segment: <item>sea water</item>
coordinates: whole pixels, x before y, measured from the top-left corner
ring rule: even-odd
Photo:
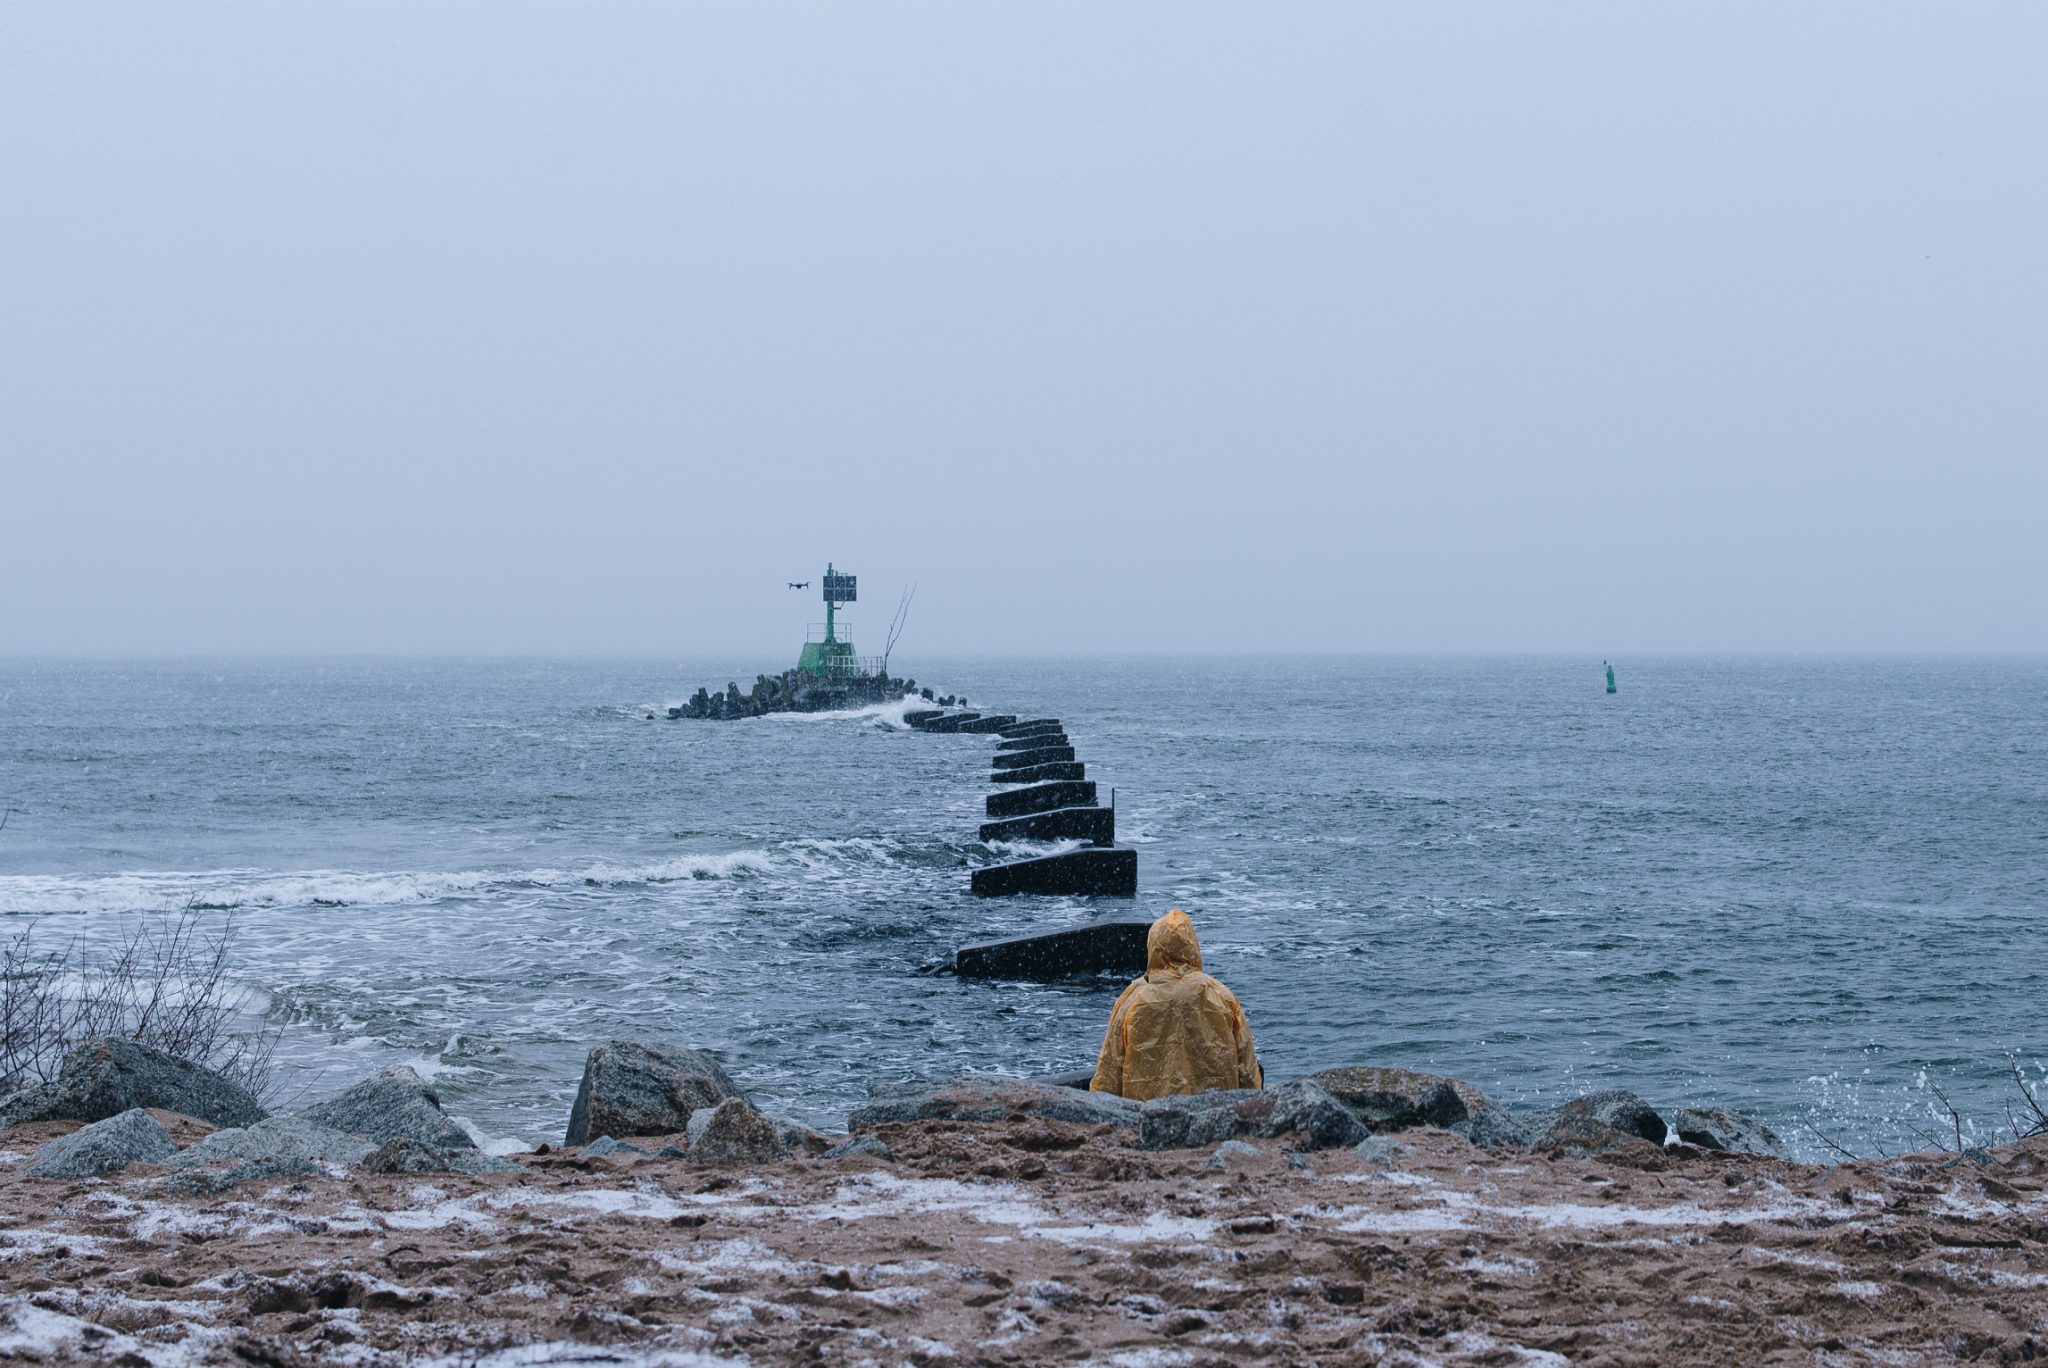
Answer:
[[[450,1108],[494,1136],[558,1142],[589,1044],[620,1035],[711,1049],[764,1107],[831,1128],[872,1084],[983,1070],[1028,1074],[1089,1066],[1118,982],[983,983],[928,971],[958,944],[1119,913],[1191,912],[1213,971],[1244,1001],[1270,1079],[1353,1061],[1458,1073],[1511,1105],[1544,1106],[1597,1087],[1630,1086],[1661,1108],[1720,1104],[1758,1113],[1800,1153],[1907,1148],[1953,1132],[1938,1087],[1981,1141],[2005,1126],[2013,1062],[2038,1079],[2048,1045],[2048,662],[1690,658],[1622,659],[1613,697],[1598,660],[1469,658],[899,660],[926,682],[1011,713],[1060,717],[1142,863],[1135,903],[971,897],[969,868],[1012,854],[977,841],[995,738],[909,732],[900,707],[733,722],[666,721],[663,706],[772,661],[0,661],[0,930],[101,944],[141,918],[183,908],[232,934],[237,972],[280,1037],[281,1092],[308,1102],[396,1061],[433,1080]]]

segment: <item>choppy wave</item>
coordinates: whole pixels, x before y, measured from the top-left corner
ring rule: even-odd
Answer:
[[[900,699],[859,708],[832,711],[772,713],[759,720],[773,722],[871,721],[894,728],[909,729],[905,716],[911,711],[932,708],[932,704],[917,695],[907,695]]]
[[[633,865],[600,862],[585,867],[441,872],[312,870],[291,872],[248,869],[197,871],[141,871],[104,875],[0,875],[0,917],[167,911],[189,906],[197,910],[284,909],[330,906],[406,906],[458,899],[510,888],[619,887],[696,880],[733,879],[768,873],[778,864],[767,850],[742,850],[714,855],[693,855]]]

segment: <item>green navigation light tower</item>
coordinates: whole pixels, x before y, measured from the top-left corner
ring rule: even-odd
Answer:
[[[1611,662],[1603,662],[1606,666],[1606,693],[1611,695],[1617,693],[1615,673]]]
[[[852,642],[839,640],[836,635],[836,609],[839,604],[855,602],[857,598],[856,575],[836,573],[829,563],[823,578],[823,599],[826,609],[823,640],[806,641],[797,667],[800,672],[818,678],[838,678],[856,674],[859,670]]]

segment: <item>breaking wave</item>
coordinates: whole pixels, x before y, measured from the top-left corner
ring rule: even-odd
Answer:
[[[684,881],[738,879],[771,872],[778,863],[767,851],[744,850],[714,855],[692,855],[635,865],[598,863],[579,868],[440,872],[278,871],[231,869],[204,871],[146,871],[94,876],[0,875],[0,917],[168,911],[188,906],[196,910],[279,909],[367,905],[388,906],[416,905],[469,897],[499,889],[640,886]]]

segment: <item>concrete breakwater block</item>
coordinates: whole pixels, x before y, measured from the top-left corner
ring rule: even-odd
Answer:
[[[999,754],[1020,752],[1052,746],[1064,746],[1072,744],[1065,732],[1058,730],[1024,737],[1005,740],[998,743],[997,750]]]
[[[1000,752],[993,757],[992,765],[997,770],[1023,768],[1043,764],[1072,761],[1076,758],[1074,747],[1065,744],[1029,750],[1010,752]]]
[[[1021,721],[1014,720],[1001,729],[1001,734],[1007,738],[1020,737],[1039,734],[1045,731],[1058,731],[1062,723],[1057,719],[1030,719]]]
[[[1115,837],[1115,809],[1096,806],[1076,806],[1012,817],[985,823],[979,828],[979,839],[984,841],[1045,840],[1084,840],[1100,846],[1113,845]]]
[[[985,803],[986,815],[991,818],[1010,817],[1057,808],[1090,805],[1096,802],[1096,784],[1090,780],[1041,783],[990,794]]]
[[[1149,920],[1120,918],[1029,936],[985,942],[961,947],[955,954],[955,972],[964,977],[1005,978],[1043,980],[1077,974],[1107,972],[1136,976],[1146,971],[1146,940],[1151,924]]]
[[[1000,716],[984,716],[970,721],[960,723],[954,730],[964,733],[993,733],[999,731],[1001,726],[1010,719]]]
[[[905,712],[904,717],[905,724],[912,728],[921,728],[923,724],[944,715],[944,711],[940,709],[921,709]],[[672,709],[671,713],[679,713],[680,710]]]
[[[1081,780],[1086,777],[1084,763],[1068,761],[1042,764],[1030,767],[1008,770],[996,770],[992,772],[991,781],[998,784],[1013,784],[1034,783],[1057,780]]]
[[[1022,894],[1135,897],[1137,880],[1137,851],[1132,847],[1086,847],[1072,851],[985,867],[972,872],[971,890],[979,896],[1012,896]]]
[[[952,733],[961,730],[964,725],[980,718],[980,713],[967,712],[963,713],[951,713],[925,720],[917,729],[935,733]]]

